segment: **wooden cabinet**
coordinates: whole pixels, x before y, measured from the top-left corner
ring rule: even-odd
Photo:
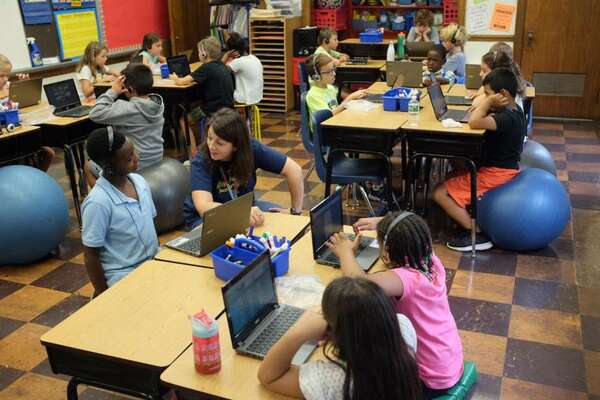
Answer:
[[[191,50],[196,51],[197,43],[210,34],[209,17],[209,0],[168,0],[168,6],[170,29],[170,37],[172,54],[179,54],[187,50]]]
[[[292,64],[293,50],[293,30],[302,26],[302,17],[293,18],[251,18],[250,23],[250,52],[260,59],[264,70],[264,90],[263,99],[258,105],[262,112],[269,112],[284,113],[292,109],[294,104],[293,91],[293,68]]]

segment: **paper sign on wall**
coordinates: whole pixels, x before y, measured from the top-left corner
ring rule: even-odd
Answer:
[[[77,58],[81,57],[87,45],[90,41],[99,41],[99,33],[95,9],[82,9],[80,10],[72,10],[55,12],[56,22],[61,52],[61,58],[64,60]]]
[[[482,31],[488,28],[489,24],[488,11],[488,0],[473,0],[473,5],[470,7],[468,17],[469,18],[468,25],[471,33]]]
[[[493,30],[504,32],[508,32],[511,26],[513,18],[514,17],[516,8],[510,4],[496,3],[493,10],[491,18],[490,27]]]

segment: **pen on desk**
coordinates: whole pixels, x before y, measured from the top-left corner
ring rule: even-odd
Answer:
[[[455,82],[452,82],[449,86],[449,87],[446,92],[447,93],[449,93],[452,88],[455,84]]]

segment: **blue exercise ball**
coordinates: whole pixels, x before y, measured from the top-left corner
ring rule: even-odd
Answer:
[[[490,238],[495,245],[502,248],[518,251],[536,250],[547,246],[563,232],[570,218],[570,203],[568,195],[560,181],[550,173],[544,170],[535,168],[530,168],[520,172],[517,176],[507,183],[486,193],[478,204],[478,225]]]
[[[521,156],[520,167],[521,169],[536,168],[542,169],[556,176],[557,174],[555,162],[549,150],[541,144],[531,139],[527,139],[524,144]]]
[[[0,210],[0,265],[13,264],[25,264],[41,259],[57,247],[64,238],[69,225],[69,218],[67,202],[63,190],[53,178],[38,169],[26,166],[16,165],[0,168],[0,192],[2,196]]]

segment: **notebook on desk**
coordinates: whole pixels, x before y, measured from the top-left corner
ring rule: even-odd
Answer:
[[[42,89],[42,78],[38,79],[29,79],[12,82],[10,88],[10,100],[13,102],[19,103],[19,108],[23,108],[36,105],[41,101]]]
[[[388,61],[386,65],[386,82],[388,86],[393,87],[397,86],[414,87],[422,87],[422,77],[423,67],[422,63],[418,62],[394,61]]]
[[[310,210],[310,221],[313,252],[313,258],[319,264],[340,268],[340,260],[326,245],[331,236],[342,231],[343,227],[342,190],[338,190],[322,201]],[[379,250],[374,238],[366,237],[362,237],[360,245],[356,255],[356,259],[361,268],[366,271],[370,269],[379,257]],[[351,240],[355,239],[354,235],[349,235]]]
[[[191,74],[189,60],[186,55],[176,55],[178,56],[168,57],[167,60],[167,64],[169,69],[169,73],[175,73],[179,77],[184,77]]]
[[[88,115],[92,106],[82,105],[73,79],[66,80],[49,84],[43,86],[48,102],[55,107],[54,115],[61,117],[71,117],[78,118]]]
[[[459,122],[467,122],[470,114],[467,110],[449,110],[440,85],[436,83],[429,86],[428,89],[428,94],[431,101],[432,107],[437,120],[441,121],[445,119],[452,119]]]
[[[198,257],[203,256],[225,243],[229,238],[238,234],[246,232],[249,226],[250,215],[253,199],[253,191],[205,212],[203,216],[203,222],[201,226],[181,236],[166,243],[167,247]]]
[[[233,347],[237,353],[263,359],[269,350],[301,316],[304,311],[303,309],[278,303],[270,254],[267,250],[259,256],[247,266],[234,278],[228,282],[222,287],[223,301]],[[316,343],[308,342],[300,347],[291,362],[295,365],[299,365],[306,361],[316,347]]]

